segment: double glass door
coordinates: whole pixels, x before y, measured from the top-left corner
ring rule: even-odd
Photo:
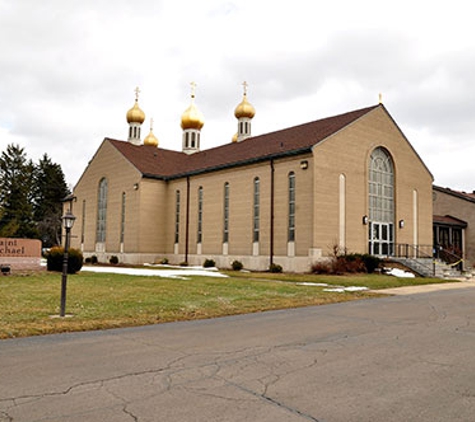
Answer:
[[[371,255],[382,256],[392,256],[394,253],[394,223],[370,222],[369,227],[369,252]]]

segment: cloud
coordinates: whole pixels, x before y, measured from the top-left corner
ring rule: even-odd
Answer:
[[[206,118],[201,147],[208,148],[229,141],[237,128],[233,112],[242,97],[242,81],[249,81],[249,99],[256,109],[252,133],[263,133],[377,103],[381,91],[384,103],[436,177],[436,183],[471,190],[475,174],[470,158],[475,152],[473,143],[475,103],[474,85],[475,79],[475,36],[465,2],[455,0],[456,7],[447,8],[445,2],[435,0],[430,6],[407,0],[401,0],[395,9],[375,0],[338,0],[323,4],[307,0],[282,1],[222,0],[191,1],[153,0],[130,1],[80,0],[38,2],[33,0],[0,0],[0,35],[3,41],[0,57],[0,149],[12,141],[19,142],[35,160],[46,152],[62,166],[70,183],[75,183],[104,137],[126,138],[125,112],[133,105],[135,86],[141,87],[140,105],[148,117],[155,119],[154,130],[163,148],[181,149],[180,116],[190,102],[190,81],[198,82],[196,103]]]

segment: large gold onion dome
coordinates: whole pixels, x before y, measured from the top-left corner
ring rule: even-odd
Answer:
[[[136,97],[134,105],[127,113],[126,116],[128,124],[133,123],[138,123],[142,124],[145,120],[145,113],[139,108],[138,103],[138,96],[140,91],[138,87],[137,87],[135,91],[136,93]]]
[[[255,115],[255,110],[253,106],[248,102],[246,93],[244,93],[243,98],[243,99],[239,105],[235,108],[234,114],[236,118],[253,118]]]
[[[204,125],[204,118],[203,114],[199,111],[194,102],[196,85],[193,81],[191,84],[192,88],[191,99],[191,103],[189,107],[184,111],[181,117],[181,126],[183,130],[189,129],[193,129],[200,130]]]
[[[195,129],[200,130],[204,125],[204,117],[202,113],[198,109],[193,102],[185,111],[182,115],[181,120],[181,126],[183,130],[188,129]]]

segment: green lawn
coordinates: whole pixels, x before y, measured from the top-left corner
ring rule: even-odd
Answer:
[[[325,304],[378,296],[371,292],[325,292],[324,287],[302,286],[297,283],[324,283],[343,286],[365,286],[371,289],[440,282],[438,279],[406,279],[379,275],[343,276],[322,276],[287,274],[228,272],[229,278],[199,277],[190,277],[178,279],[84,272],[68,276],[66,318],[56,318],[59,313],[61,278],[59,273],[40,272],[24,275],[0,276],[0,339],[61,332],[78,331],[151,324],[173,321],[198,319],[286,308]]]

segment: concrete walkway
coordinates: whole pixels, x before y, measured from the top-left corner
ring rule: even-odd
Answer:
[[[463,281],[442,283],[430,284],[426,285],[410,286],[392,288],[374,291],[380,293],[392,295],[406,295],[432,292],[457,289],[471,288],[475,287],[475,281],[467,281]]]

